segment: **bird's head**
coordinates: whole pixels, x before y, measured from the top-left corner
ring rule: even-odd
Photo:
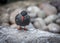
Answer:
[[[21,14],[23,16],[27,15],[27,11],[22,11]]]

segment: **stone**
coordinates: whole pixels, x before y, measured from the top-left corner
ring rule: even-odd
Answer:
[[[9,14],[8,13],[5,13],[1,14],[0,22],[2,23],[0,25],[6,25],[4,24],[9,25]]]
[[[2,27],[2,29],[0,29],[0,43],[59,43],[60,41],[60,34],[50,33],[51,32],[42,31],[38,29],[36,29],[32,31],[21,31],[8,27],[9,28],[5,27]],[[0,26],[0,28],[1,28],[1,27]]]
[[[13,24],[9,26],[12,28],[17,28],[17,30],[20,26],[17,25],[17,24]]]
[[[51,23],[57,19],[58,18],[57,15],[51,15],[49,16],[48,16],[44,19],[46,23],[47,24]]]
[[[60,33],[60,26],[54,23],[52,23],[48,25],[49,31],[58,33],[59,31]]]
[[[11,25],[7,22],[8,23],[2,23],[1,26],[9,26]]]
[[[9,14],[7,13],[3,13],[5,14],[1,14],[1,18],[2,22],[6,22],[5,23],[9,22]]]
[[[58,19],[57,18],[56,23],[60,25],[60,19]]]
[[[42,30],[46,30],[45,25],[46,27],[45,21],[41,18],[36,18],[34,24],[33,24],[35,28]]]
[[[26,10],[30,13],[28,15],[33,18],[37,16],[37,11],[38,13],[40,9],[36,6],[30,6],[26,8],[28,9]]]
[[[60,0],[51,0],[50,3],[52,5],[55,7],[56,7],[58,13],[60,13]]]
[[[38,17],[41,18],[45,18],[46,17],[46,13],[42,10],[40,10],[37,14]]]
[[[42,3],[38,6],[43,10],[44,10],[47,16],[50,15],[54,14],[54,16],[57,12],[57,9],[53,6],[47,3]]]
[[[46,16],[45,12],[38,7],[36,6],[29,6],[27,9],[27,10],[29,13],[30,17],[37,17],[35,16],[42,18],[44,18]]]

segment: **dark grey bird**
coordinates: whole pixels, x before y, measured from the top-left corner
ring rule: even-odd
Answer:
[[[28,25],[29,25],[30,21],[30,17],[27,12],[28,11],[22,11],[22,12],[16,15],[15,20],[16,24],[22,27],[19,28],[19,30],[21,30],[23,25],[24,29],[25,30],[26,30],[28,29],[24,27]]]

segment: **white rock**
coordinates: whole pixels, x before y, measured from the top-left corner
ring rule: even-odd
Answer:
[[[46,23],[47,24],[51,23],[55,20],[57,19],[57,15],[51,15],[49,16],[48,16],[44,19]]]
[[[1,22],[6,23],[10,22],[9,21],[9,14],[8,13],[5,13],[1,14]]]
[[[31,12],[29,13],[30,17],[34,17],[38,16],[38,17],[42,18],[46,16],[45,12],[41,10],[41,9],[36,6],[29,6],[27,9],[28,12]]]
[[[60,19],[58,19],[57,18],[56,23],[60,24]]]
[[[9,14],[8,13],[5,13],[1,14],[0,18],[1,16],[0,21],[0,25],[4,26],[8,26],[9,24]]]
[[[52,23],[48,25],[49,31],[56,32],[60,32],[60,26],[54,23]]]
[[[36,6],[29,6],[27,9],[27,10],[29,13],[30,17],[36,17],[37,11],[38,13],[40,9]]]
[[[9,26],[12,28],[17,28],[17,29],[21,26],[15,25],[17,24],[13,24]]]
[[[47,15],[46,14],[43,10],[40,10],[37,14],[37,15],[39,18],[43,18]]]
[[[34,23],[34,27],[37,27],[35,28],[42,30],[46,30],[44,28],[46,25],[43,19],[41,18],[36,18]]]
[[[47,3],[41,3],[39,7],[44,10],[48,17],[48,15],[56,14],[57,13],[57,9],[53,6]]]
[[[9,26],[9,25],[8,21],[7,23],[2,23],[1,27],[2,26]]]

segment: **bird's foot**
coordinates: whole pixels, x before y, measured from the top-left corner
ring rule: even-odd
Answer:
[[[26,31],[29,29],[25,28],[23,29]]]

